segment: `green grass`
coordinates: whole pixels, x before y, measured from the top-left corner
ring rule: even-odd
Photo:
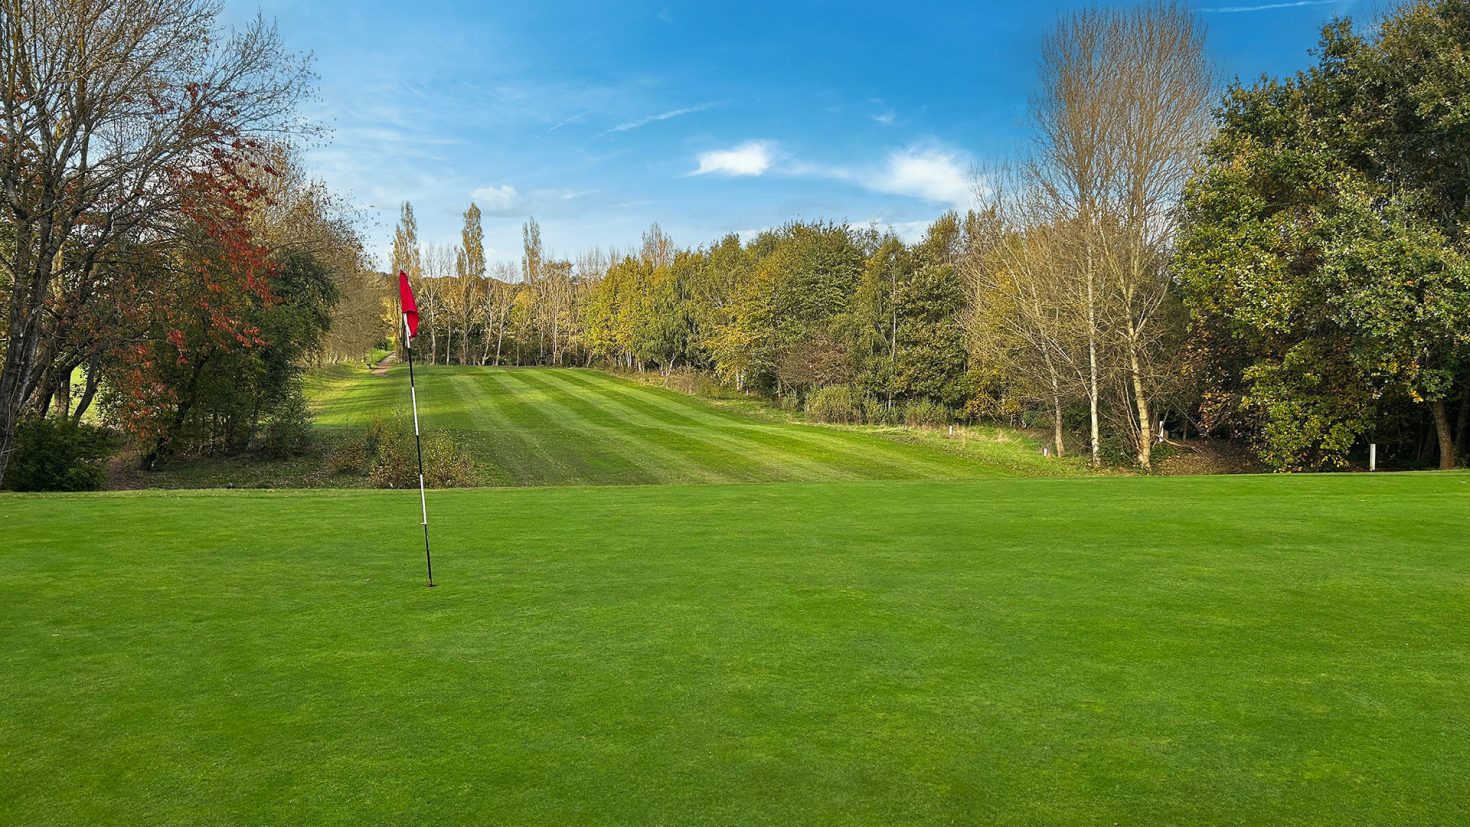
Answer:
[[[0,824],[487,823],[1291,823],[1466,824],[1470,810],[1470,474],[1290,477],[1118,478],[536,488],[429,492],[440,588],[422,588],[417,496],[393,491],[207,492],[0,497]],[[605,422],[584,444],[610,466],[640,468],[614,412],[673,425],[679,399],[597,409],[574,401],[552,404],[554,381],[528,373],[479,380],[437,371],[424,396],[493,382],[526,400],[497,410],[510,421],[559,421],[538,431]],[[865,453],[772,436],[772,442],[822,467],[859,472]],[[725,448],[714,435],[756,439],[733,428],[667,442],[695,464]],[[532,469],[536,447],[497,447],[506,469]],[[541,448],[590,479],[596,465],[554,445]]]
[[[449,432],[478,458],[486,486],[763,482],[874,479],[944,479],[1073,474],[1078,466],[1044,459],[1034,441],[1015,432],[992,429],[961,429],[953,439],[940,432],[908,432],[901,429],[836,428],[794,423],[760,415],[748,405],[719,404],[593,370],[432,366],[416,368],[422,431]],[[380,418],[408,415],[407,369],[399,365],[383,376],[345,365],[315,375],[310,389],[318,425],[329,437]]]

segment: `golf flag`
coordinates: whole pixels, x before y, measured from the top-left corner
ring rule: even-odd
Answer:
[[[404,271],[400,270],[399,274],[399,289],[402,311],[405,316],[410,338],[416,336],[419,321],[416,301],[410,285],[408,277]]]
[[[399,290],[404,322],[408,338],[403,342],[409,370],[410,390],[417,458],[423,532],[428,586],[436,586],[433,579],[427,518],[423,458],[417,409],[413,362],[412,338],[416,336],[419,321],[416,302],[406,272],[399,270]]]

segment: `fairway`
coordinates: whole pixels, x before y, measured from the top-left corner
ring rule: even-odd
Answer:
[[[0,497],[0,680],[0,824],[477,823],[1298,823],[1463,824],[1470,819],[1470,474],[808,483],[430,491],[439,589],[423,588],[416,496],[390,491],[202,492]]]
[[[485,486],[813,481],[867,479],[943,479],[1072,473],[1069,464],[1043,461],[1039,447],[1018,433],[989,428],[967,430],[955,440],[898,429],[858,429],[796,424],[753,415],[754,402],[740,410],[590,369],[431,366],[416,369],[422,430],[450,433],[477,457]],[[318,423],[326,432],[364,426],[372,420],[408,414],[408,371],[401,365],[382,375],[343,366],[316,376],[312,392]]]

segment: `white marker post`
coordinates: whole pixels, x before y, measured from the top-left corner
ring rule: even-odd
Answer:
[[[1370,472],[1376,471],[1376,443],[1372,443],[1370,446],[1369,469]]]

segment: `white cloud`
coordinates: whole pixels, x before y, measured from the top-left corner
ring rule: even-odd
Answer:
[[[525,198],[512,185],[504,185],[491,185],[478,188],[471,192],[471,196],[486,214],[503,216],[519,214]]]
[[[764,227],[735,230],[731,232],[740,238],[742,242],[748,243],[762,233],[776,229],[773,225]]]
[[[714,173],[729,176],[759,176],[766,172],[773,164],[773,146],[767,141],[749,141],[733,148],[702,153],[698,157],[699,167],[688,174],[699,175]]]
[[[970,161],[962,153],[935,147],[927,148],[912,147],[890,153],[885,164],[878,172],[860,177],[860,182],[868,188],[876,191],[908,196],[960,208],[971,207],[975,201]]]
[[[887,111],[882,113],[871,115],[870,118],[874,121],[885,126],[890,126],[895,122],[896,116],[894,112]]]
[[[703,111],[715,106],[715,103],[711,102],[684,108],[672,110],[648,116],[631,121],[616,125],[607,131],[608,133],[630,131],[649,124]]]

